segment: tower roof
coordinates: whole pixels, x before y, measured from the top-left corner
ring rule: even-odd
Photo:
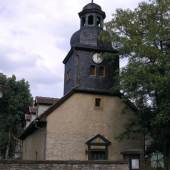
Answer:
[[[85,14],[88,13],[97,13],[101,15],[102,15],[103,19],[107,16],[106,15],[104,11],[103,12],[101,6],[97,5],[99,4],[94,3],[90,3],[86,5],[83,7],[83,9],[79,14],[80,17]]]
[[[101,8],[98,4],[94,3],[90,3],[83,7],[83,10],[92,9],[96,9],[101,10]]]
[[[102,42],[100,38],[100,35],[104,34],[108,34],[107,32],[103,30],[103,21],[106,16],[105,13],[100,6],[92,1],[92,3],[90,3],[84,6],[82,10],[79,14],[80,20],[81,18],[81,25],[80,30],[79,30],[73,34],[70,41],[71,47],[82,47],[87,48],[85,47],[90,47],[94,49],[103,49],[111,51],[113,50],[112,47],[111,42]]]

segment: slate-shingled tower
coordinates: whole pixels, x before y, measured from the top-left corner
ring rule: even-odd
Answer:
[[[113,87],[114,83],[114,79],[115,75],[114,75],[119,68],[119,61],[118,57],[113,61],[103,60],[103,56],[106,52],[113,53],[117,51],[113,50],[111,42],[102,42],[101,37],[102,33],[106,35],[110,35],[105,31],[103,29],[103,22],[106,16],[102,10],[100,6],[94,3],[88,3],[79,14],[80,20],[80,29],[72,35],[70,43],[71,45],[71,49],[68,54],[64,60],[65,67],[64,94],[66,94],[74,88],[81,89],[79,90],[97,91],[108,92],[112,92],[111,88]]]

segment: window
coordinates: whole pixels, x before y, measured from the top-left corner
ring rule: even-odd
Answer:
[[[97,26],[101,26],[101,20],[99,16],[97,16]]]
[[[131,169],[136,169],[134,170],[139,169],[139,159],[131,159]]]
[[[93,65],[91,65],[90,68],[90,74],[91,76],[95,76],[96,74],[96,67]]]
[[[103,76],[104,78],[105,74],[105,68],[106,67],[103,66],[99,67],[99,76]]]
[[[89,16],[88,17],[88,25],[93,25],[94,23],[94,17],[95,16],[91,15]]]
[[[95,107],[100,107],[101,105],[101,99],[100,98],[96,98],[95,101]]]
[[[124,151],[123,153],[122,151],[123,157],[123,158],[129,162],[129,169],[132,170],[139,170],[140,168],[140,152],[133,153],[135,152],[133,151]]]
[[[88,146],[88,152],[87,150],[88,156],[88,160],[107,160],[108,158],[108,147],[111,143],[110,141],[103,136],[99,134],[95,136],[86,142],[86,143]]]
[[[105,150],[97,150],[95,151],[90,151],[90,152],[89,156],[90,160],[106,160],[107,159],[106,152]]]
[[[127,158],[128,156],[129,164],[129,169],[132,170],[139,170],[140,168],[140,156],[138,155],[128,155]]]
[[[85,17],[82,17],[81,22],[81,26],[84,26],[85,24]]]
[[[154,168],[164,168],[164,159],[163,154],[159,152],[154,152],[156,153],[152,153],[151,160],[151,167]]]

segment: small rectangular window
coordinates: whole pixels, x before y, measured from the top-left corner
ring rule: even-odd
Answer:
[[[131,159],[131,168],[132,170],[135,169],[135,170],[139,169],[139,159]]]
[[[124,159],[127,160],[128,160],[129,164],[129,170],[140,170],[140,154],[139,153],[133,154],[125,154],[127,153],[123,154]]]
[[[100,107],[101,105],[101,99],[100,98],[96,98],[95,101],[95,107]]]
[[[99,66],[99,76],[103,76],[104,78],[105,74],[105,67],[101,66],[100,68]]]
[[[96,74],[96,67],[93,65],[91,65],[90,68],[90,74],[91,76],[95,76]]]
[[[90,153],[89,157],[89,160],[106,160],[107,159],[106,152],[105,150],[101,151],[90,151],[89,155]]]

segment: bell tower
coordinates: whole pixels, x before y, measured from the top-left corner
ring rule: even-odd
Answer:
[[[63,62],[65,65],[64,93],[64,95],[71,91],[74,88],[91,92],[98,92],[113,93],[112,88],[117,81],[115,79],[117,73],[118,75],[119,65],[119,58],[118,56],[111,60],[102,57],[106,54],[114,54],[114,55],[118,52],[112,48],[112,43],[109,41],[104,41],[100,38],[102,34],[109,37],[109,33],[103,29],[103,23],[106,16],[104,11],[102,11],[101,7],[93,2],[88,4],[87,4],[79,14],[80,20],[80,29],[72,35],[70,43],[71,49],[67,55]]]

